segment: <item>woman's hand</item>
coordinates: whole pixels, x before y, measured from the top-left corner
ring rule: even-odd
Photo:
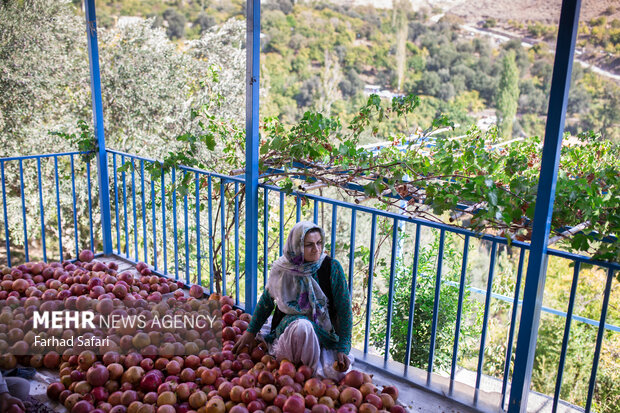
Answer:
[[[350,361],[349,357],[345,354],[341,352],[337,352],[337,361],[339,369],[339,371],[343,371],[341,372],[347,371],[350,365]]]
[[[238,354],[244,347],[248,346],[248,353],[251,353],[254,348],[257,344],[256,335],[246,330],[242,335],[234,346],[232,350],[233,353]]]
[[[16,398],[12,396],[7,392],[5,393],[0,394],[0,411],[3,412],[7,411],[10,406],[13,405],[18,405],[21,409],[25,411],[25,409],[24,405],[21,400]]]

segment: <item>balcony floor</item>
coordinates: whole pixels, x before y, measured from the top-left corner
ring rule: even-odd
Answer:
[[[436,374],[432,375],[433,384],[430,389],[414,383],[424,383],[426,379],[426,372],[416,368],[411,367],[407,378],[402,377],[403,365],[399,363],[390,363],[384,368],[376,367],[382,365],[383,360],[373,355],[365,355],[354,348],[352,352],[355,357],[354,367],[373,376],[373,383],[380,388],[389,385],[395,385],[399,390],[398,403],[405,407],[410,413],[465,413],[498,411],[499,400],[502,381],[483,375],[481,386],[476,407],[471,406],[473,398],[473,386],[475,382],[475,373],[464,369],[457,371],[456,391],[448,398],[449,379]],[[67,413],[67,409],[62,404],[49,400],[46,395],[47,384],[60,380],[57,371],[39,369],[31,383],[31,396],[41,402],[55,412]],[[551,412],[552,401],[550,397],[532,391],[528,400],[528,412]],[[135,270],[135,266],[122,258],[114,257],[106,257],[102,260],[106,262],[115,261],[119,267],[118,272]],[[571,405],[560,403],[558,411],[567,412],[583,412],[583,410]]]

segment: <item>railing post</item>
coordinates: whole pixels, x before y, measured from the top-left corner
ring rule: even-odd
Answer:
[[[98,147],[97,154],[97,162],[101,218],[103,249],[103,254],[112,254],[110,201],[107,156],[105,142],[100,74],[95,7],[95,0],[84,0],[85,12],[91,86],[92,107],[93,115],[94,129],[97,140]]]
[[[247,6],[246,77],[246,156],[245,191],[246,212],[245,235],[245,311],[253,313],[257,300],[258,252],[258,172],[259,130],[259,75],[260,53],[260,0],[247,0]]]
[[[579,17],[580,0],[563,0],[560,19],[545,135],[533,226],[532,239],[526,278],[523,304],[518,336],[508,411],[512,413],[527,411],[527,404],[530,387],[547,267],[547,245],[551,222],[567,103]]]

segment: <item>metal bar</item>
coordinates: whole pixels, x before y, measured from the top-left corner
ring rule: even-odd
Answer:
[[[428,373],[427,378],[427,385],[430,384],[431,378],[431,374],[433,371],[434,357],[435,349],[438,318],[442,271],[443,261],[443,257],[445,242],[445,230],[441,230],[440,235],[440,243],[439,247],[435,285],[435,290],[432,325],[428,363],[427,370]]]
[[[547,245],[551,222],[564,125],[579,18],[580,0],[563,0],[560,18],[546,127],[534,217],[532,239],[524,292],[524,303],[521,315],[509,404],[508,409],[509,413],[526,412],[535,352],[547,264]]]
[[[464,294],[466,279],[468,255],[470,237],[466,235],[464,242],[462,262],[461,273],[459,285],[459,290],[457,314],[455,329],[455,337],[453,349],[453,354],[451,368],[451,373],[450,377],[451,381],[451,387],[455,377],[457,364],[458,362],[458,352],[461,323],[463,304]]]
[[[186,190],[183,197],[184,207],[184,230],[185,252],[185,273],[186,283],[188,284],[190,283],[189,276],[190,268],[189,264],[190,260],[189,251],[189,229],[188,206],[188,201],[187,192]],[[186,173],[185,171],[182,176],[184,177],[183,182],[187,182],[185,180]]]
[[[336,245],[336,238],[337,216],[337,206],[333,204],[332,209],[332,221],[331,226],[330,255],[333,259],[335,257]]]
[[[318,225],[318,201],[315,200],[313,206],[313,219],[314,223]]]
[[[258,169],[259,147],[259,80],[260,58],[260,0],[247,0],[247,32],[246,49],[247,53],[246,60],[247,67],[246,76],[246,158],[245,189],[246,193],[245,252],[245,311],[252,314],[256,305],[257,291],[258,225],[258,183],[259,173]]]
[[[91,183],[90,160],[85,161],[86,165],[87,178],[88,198],[89,223],[90,243],[90,248],[95,254],[94,245],[93,225],[92,202]]]
[[[235,302],[238,306],[239,302],[239,246],[240,242],[239,231],[239,183],[235,181]]]
[[[380,210],[370,207],[310,194],[302,194],[310,200],[315,200],[330,205],[334,205],[371,214],[376,213],[377,216],[391,219],[395,218],[403,222],[422,225],[431,228],[440,229],[445,229],[453,233],[463,235],[469,235],[478,239],[498,243],[498,245],[508,245],[508,240],[504,237],[500,237],[486,234],[482,234],[469,230],[452,226],[438,222],[433,222],[418,218],[406,217],[396,213]],[[590,257],[559,250],[547,249],[547,255],[553,256],[591,264],[605,268],[612,268],[615,270],[620,270],[620,263],[605,261],[594,260]],[[530,244],[521,241],[511,240],[509,246],[522,248],[528,251],[531,249]],[[281,188],[272,185],[260,184],[259,187],[269,189],[281,193],[282,196]]]
[[[11,157],[0,157],[0,160],[5,162],[9,161],[18,160],[37,159],[48,158],[52,158],[58,156],[80,155],[85,154],[92,153],[92,151],[84,151],[82,152],[76,151],[72,152],[67,152],[55,153],[45,154],[31,155]]]
[[[284,194],[283,192],[279,192],[280,199],[280,214],[279,219],[280,217],[279,226],[279,256],[282,256],[283,252],[283,248],[284,220]]]
[[[212,180],[211,175],[208,175],[208,218],[209,222],[208,227],[209,249],[209,255],[210,277],[210,291],[213,292],[214,270],[213,261],[214,257],[213,250],[213,241],[212,218]]]
[[[226,296],[226,227],[225,210],[226,206],[225,199],[225,192],[226,184],[225,180],[221,179],[220,182],[220,211],[221,229],[220,233],[221,241],[221,266],[222,288],[222,294]]]
[[[155,190],[155,186],[154,181],[152,175],[151,177],[150,183],[151,187],[151,201],[153,233],[153,261],[154,269],[156,270],[158,269],[157,250],[157,234],[156,213]],[[162,246],[165,254],[166,247],[165,242]],[[167,273],[167,269],[168,268],[164,267],[164,274]],[[163,228],[165,228],[165,221],[163,221]],[[165,204],[162,199],[162,205],[166,205]],[[162,175],[162,183],[163,181],[163,173]],[[161,193],[165,193],[163,189]]]
[[[137,263],[139,254],[138,253],[138,234],[137,221],[136,200],[136,196],[135,173],[135,167],[133,159],[131,159],[131,166],[132,164],[131,171],[132,191],[133,213],[134,235],[134,244],[135,260]]]
[[[171,175],[172,194],[173,226],[173,235],[174,255],[175,261],[174,265],[175,271],[175,279],[177,280],[179,279],[178,272],[178,245],[177,222],[177,210],[176,187],[176,171],[173,167]]]
[[[23,162],[20,158],[19,162],[20,180],[20,193],[22,204],[22,217],[24,237],[24,241],[25,257],[27,263],[29,260],[28,240],[27,229],[27,216],[25,204],[25,193],[23,173]],[[62,261],[62,255],[61,258]]]
[[[6,189],[4,173],[4,161],[0,159],[0,172],[2,184],[3,204],[4,221],[5,235],[5,242],[7,253],[7,263],[8,267],[11,267],[10,237],[9,233],[8,218],[7,210],[6,193]]]
[[[396,264],[396,251],[398,240],[398,220],[394,219],[393,223],[392,238],[391,263],[390,268],[390,274],[389,287],[386,332],[386,339],[384,355],[384,365],[386,365],[389,357],[389,347],[391,335],[391,330],[393,306],[393,299]]]
[[[476,391],[474,398],[474,404],[476,404],[479,390],[482,373],[484,356],[484,350],[486,342],[486,338],[488,327],[488,323],[490,307],[492,289],[497,251],[497,243],[493,243],[491,248],[489,272],[488,277],[484,311],[480,346],[479,350],[478,363],[476,374],[476,383],[475,387]]]
[[[202,257],[200,239],[200,196],[199,198],[200,184],[199,173],[195,172],[195,211],[196,233],[196,239],[197,261],[197,284],[202,286],[201,273],[201,259]]]
[[[370,316],[372,308],[372,293],[374,269],[374,262],[376,230],[376,222],[377,218],[376,214],[373,214],[371,220],[371,232],[369,256],[368,282],[367,293],[367,299],[366,316],[365,325],[364,348],[364,354],[368,353],[369,336],[370,326]]]
[[[301,218],[301,204],[300,197],[298,194],[296,197],[296,222],[300,222]]]
[[[268,211],[268,189],[264,188],[264,199],[263,211],[264,219],[263,232],[264,236],[263,251],[263,288],[265,289],[266,285],[268,266],[267,262],[268,260],[268,240],[269,236],[268,231],[269,218]]]
[[[47,262],[46,245],[45,222],[44,209],[43,194],[42,196],[41,162],[40,158],[37,158],[37,172],[38,178],[39,200],[41,227],[42,248],[43,258],[44,262]],[[91,251],[92,249],[92,214],[90,211],[90,203],[89,205],[89,214],[91,214]],[[89,201],[90,199],[90,178],[88,183],[89,195]]]
[[[244,183],[245,181],[244,179],[236,176],[232,176],[213,172],[209,172],[209,171],[182,165],[178,165],[176,168],[186,172],[197,172],[203,174],[210,174],[212,177],[224,179],[235,182]],[[137,156],[129,153],[116,150],[108,149],[107,152],[134,158],[146,161],[146,162],[157,163],[161,164],[161,162],[155,159],[142,156]],[[8,158],[0,158],[3,159],[10,159]],[[47,156],[52,156],[50,155],[44,155]]]
[[[144,172],[145,174],[144,165],[144,161],[140,159],[141,189],[141,200],[142,214],[143,236],[143,240],[144,262],[147,263],[148,261],[148,247],[147,239],[146,216],[145,193],[145,185]]]
[[[123,190],[123,212],[124,222],[125,244],[125,255],[129,258],[129,241],[128,230],[127,207],[127,199],[126,174],[123,168],[121,173],[121,177]],[[121,162],[123,167],[125,165],[125,161],[124,156],[121,156]]]
[[[609,305],[610,294],[614,271],[609,268],[607,275],[607,279],[604,292],[604,296],[601,310],[601,314],[594,355],[588,390],[588,396],[584,412],[589,413],[591,409],[592,401],[594,394],[594,390],[600,355],[602,344],[604,338],[605,322]]]
[[[566,355],[570,333],[573,312],[576,293],[578,285],[578,281],[580,268],[580,264],[576,262],[574,269],[573,278],[572,282],[565,326],[558,370],[552,408],[552,413],[556,413],[559,400],[564,370]]]
[[[63,259],[62,236],[62,230],[61,217],[59,185],[58,166],[58,158],[54,156],[55,176],[56,193],[57,209],[58,230],[59,252],[60,261],[64,260]]]
[[[70,160],[71,173],[72,185],[72,196],[73,204],[72,208],[74,225],[74,237],[76,256],[75,254],[76,259],[79,255],[78,227],[77,222],[76,200],[75,185],[75,180],[74,159],[72,154]]]
[[[500,405],[502,409],[504,409],[508,380],[510,369],[510,363],[512,356],[512,352],[516,323],[519,301],[520,290],[522,279],[525,254],[525,250],[521,248],[520,252],[517,276],[513,304],[508,341],[506,350],[505,366],[502,387],[502,400]]]
[[[407,375],[408,369],[410,364],[411,346],[412,335],[415,309],[415,305],[417,286],[417,281],[419,258],[419,253],[421,229],[421,225],[416,225],[416,230],[415,235],[416,239],[414,249],[414,257],[412,273],[411,292],[410,296],[409,315],[407,335],[407,344],[405,358],[404,375]]]
[[[355,249],[355,244],[356,222],[356,211],[352,209],[351,222],[350,249],[349,256],[349,280],[348,278],[349,286],[349,292],[351,297],[353,297],[353,277],[354,271]]]
[[[165,177],[165,172],[162,166],[161,168],[161,188],[162,196],[161,194],[162,212],[162,246],[163,262],[164,274],[168,274],[167,251],[167,237],[166,214],[166,200]]]
[[[111,214],[108,171],[108,165],[105,141],[103,109],[100,76],[96,18],[95,7],[95,0],[85,0],[84,2],[89,61],[92,107],[94,129],[94,133],[97,138],[97,161],[100,207],[103,248],[103,254],[111,254],[113,250],[111,230],[112,226],[111,221]]]
[[[114,175],[113,183],[114,182],[115,207],[115,219],[116,227],[117,249],[117,253],[120,253],[120,226],[119,222],[118,201],[118,188],[117,169],[116,156],[114,153],[112,159]]]

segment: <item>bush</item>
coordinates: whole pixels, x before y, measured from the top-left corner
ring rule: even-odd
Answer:
[[[167,35],[171,40],[183,38],[185,34],[185,27],[186,21],[185,17],[176,11],[175,9],[169,8],[163,14],[163,18],[167,25],[167,29],[166,31]]]

